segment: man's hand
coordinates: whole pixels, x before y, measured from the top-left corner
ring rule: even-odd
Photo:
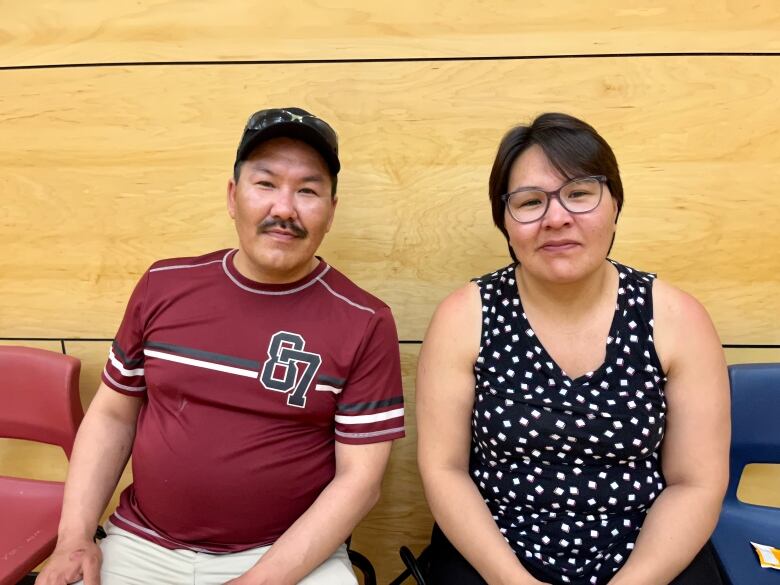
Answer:
[[[253,569],[250,569],[249,571],[239,576],[224,583],[224,585],[269,585],[280,581],[271,579],[267,576],[258,575],[256,571],[253,574]]]
[[[248,574],[245,574],[240,576],[225,583],[224,585],[256,585],[256,582],[249,577]]]
[[[279,572],[272,569],[267,566],[262,567],[255,565],[243,574],[224,583],[223,585],[295,585],[299,580],[290,576],[288,571]]]
[[[102,561],[102,556],[99,546],[91,541],[85,541],[62,546],[58,545],[41,572],[35,581],[36,585],[67,585],[83,579],[85,585],[100,585],[100,569]]]

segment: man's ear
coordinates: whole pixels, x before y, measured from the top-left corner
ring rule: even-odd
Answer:
[[[336,209],[338,202],[338,196],[334,195],[332,198],[332,206],[330,212],[330,216],[327,225],[326,232],[329,232],[333,223],[334,218]]]
[[[227,206],[228,212],[231,218],[235,220],[236,198],[236,192],[237,186],[236,182],[232,176],[228,181],[227,188]]]

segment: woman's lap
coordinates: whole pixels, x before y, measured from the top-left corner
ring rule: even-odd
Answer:
[[[459,585],[487,585],[485,581],[473,567],[460,554],[445,537],[436,524],[432,532],[431,543],[429,577],[430,585],[451,585],[455,583]],[[697,555],[686,569],[668,585],[722,585],[719,568],[711,544],[708,542]],[[534,575],[537,579],[544,580],[542,576]]]
[[[711,543],[708,541],[691,563],[670,585],[722,585],[723,583],[717,561]]]

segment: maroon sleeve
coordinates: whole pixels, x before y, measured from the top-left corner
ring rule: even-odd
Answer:
[[[401,378],[399,347],[395,324],[389,308],[383,307],[374,314],[367,329],[365,337],[355,357],[350,374],[340,396],[335,420],[336,438],[339,442],[351,444],[364,444],[398,439],[404,436],[404,403]]]
[[[106,364],[101,377],[104,383],[116,391],[126,395],[142,397],[146,395],[146,385],[144,373],[144,359],[143,348],[144,328],[143,305],[145,298],[149,275],[148,270],[137,284],[127,305],[123,320],[112,344]]]

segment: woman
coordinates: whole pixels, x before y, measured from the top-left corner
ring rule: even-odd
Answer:
[[[487,584],[660,585],[716,584],[721,582],[708,544],[726,487],[729,440],[729,400],[727,376],[720,342],[706,311],[694,298],[651,275],[607,259],[624,197],[616,160],[610,146],[586,123],[565,114],[543,114],[530,125],[512,128],[501,141],[490,177],[489,190],[495,224],[506,237],[514,263],[458,289],[439,305],[425,338],[419,361],[417,386],[420,471],[436,524],[432,545],[432,582],[449,585]]]

